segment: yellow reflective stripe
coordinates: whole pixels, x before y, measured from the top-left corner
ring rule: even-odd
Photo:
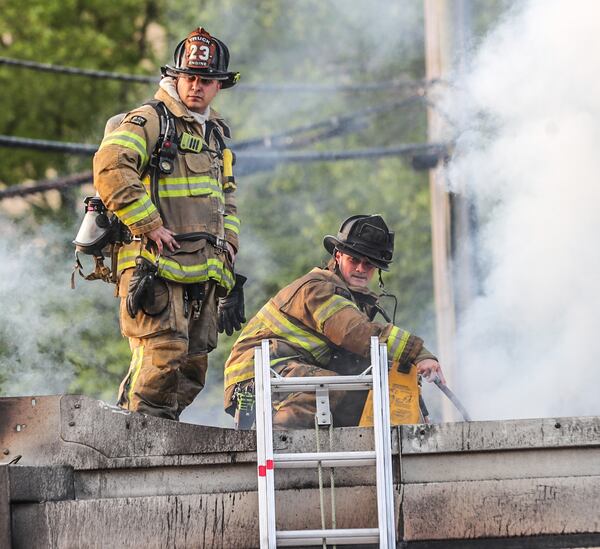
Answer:
[[[229,291],[234,285],[234,280],[232,272],[224,266],[223,262],[217,259],[211,258],[204,263],[184,266],[173,260],[160,256],[158,259],[158,272],[161,277],[175,282],[184,283],[204,282],[211,278]],[[139,251],[135,250],[121,250],[118,257],[117,270],[120,271],[135,266],[135,258],[139,255]],[[156,256],[143,248],[141,255],[153,263],[156,263]]]
[[[269,301],[259,312],[257,316],[272,332],[274,335],[279,336],[288,341],[297,344],[308,352],[318,361],[327,353],[328,347],[326,343],[316,336],[300,328],[291,322]]]
[[[222,202],[224,202],[223,192],[218,181],[210,176],[197,176],[195,177],[164,178],[159,180],[159,197],[170,197],[203,196],[209,196],[218,198]]]
[[[388,334],[387,343],[388,353],[392,361],[399,361],[406,347],[410,334],[409,332],[402,330],[395,326],[391,330],[389,336]]]
[[[346,307],[352,307],[358,310],[357,304],[339,295],[333,295],[318,307],[315,311],[313,316],[315,318],[318,330],[322,331],[324,323],[336,313],[340,310]]]
[[[254,378],[254,358],[242,361],[226,367],[224,375],[224,384],[226,388],[232,385],[249,379]],[[282,357],[273,359],[270,362],[271,368],[282,362],[289,360],[294,357]]]
[[[241,333],[236,342],[238,344],[245,340],[258,334],[262,330],[264,329],[264,326],[255,315],[248,323],[244,328]]]
[[[130,370],[130,374],[129,387],[127,393],[127,397],[129,404],[131,401],[136,383],[140,373],[143,359],[143,354],[144,346],[140,345],[133,350],[131,363]]]
[[[217,280],[221,280],[222,286],[229,290],[234,287],[234,280],[233,273],[228,269],[224,265],[222,261],[215,259],[208,259],[208,270],[209,278],[214,278],[218,277]]]
[[[236,216],[230,215],[226,215],[224,218],[224,228],[230,230],[239,236],[241,222]]]
[[[123,208],[114,211],[122,222],[129,226],[143,219],[152,215],[157,212],[156,208],[148,195],[146,195]]]
[[[109,145],[116,145],[123,146],[132,150],[133,150],[139,154],[141,158],[141,167],[145,166],[148,160],[148,156],[146,150],[146,140],[140,136],[132,132],[124,131],[115,131],[106,136],[101,143],[99,150]]]
[[[220,188],[219,182],[215,178],[208,176],[193,176],[189,177],[169,177],[160,179],[159,181],[161,185],[197,185],[207,183],[216,189]]]
[[[224,386],[228,387],[234,384],[254,377],[254,359],[250,359],[234,364],[236,365],[226,366],[224,374]]]
[[[135,259],[139,254],[139,250],[131,250],[123,249],[119,251],[117,265],[117,271],[119,272],[125,269],[135,266]]]
[[[161,256],[158,261],[158,272],[160,277],[181,283],[186,283],[203,282],[209,279],[213,279],[228,290],[232,288],[234,283],[233,274],[224,266],[223,262],[217,259],[208,259],[205,263],[183,266],[175,261]],[[149,253],[150,260],[155,260]],[[148,253],[143,253],[144,257]]]

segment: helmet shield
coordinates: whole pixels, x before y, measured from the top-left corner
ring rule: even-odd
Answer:
[[[177,46],[174,53],[174,62],[173,66],[168,65],[163,68],[163,75],[176,77],[180,74],[196,74],[208,79],[214,79],[222,82],[221,86],[223,89],[231,87],[236,84],[239,78],[239,72],[228,72],[229,56],[229,50],[223,42],[212,36],[204,29],[200,27],[190,33],[187,38],[181,41]]]
[[[325,248],[332,255],[336,249],[354,257],[367,259],[374,265],[383,270],[389,270],[389,264],[392,260],[394,245],[394,233],[389,230],[382,217],[378,215],[357,215],[344,220],[336,237],[329,235],[325,236],[323,243]]]

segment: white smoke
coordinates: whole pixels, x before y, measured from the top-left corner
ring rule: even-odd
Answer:
[[[64,244],[74,237],[48,224],[36,227],[34,234],[4,218],[0,218],[0,340],[0,394],[15,396],[31,394],[50,394],[66,392],[74,376],[74,364],[86,361],[80,339],[84,332],[97,333],[105,323],[101,313],[94,306],[95,302],[110,300],[111,288],[100,288],[100,282],[86,284],[85,291],[80,286],[75,292],[70,289],[70,269],[72,262],[65,254]]]
[[[479,246],[484,273],[483,294],[472,304],[459,328],[459,349],[458,382],[476,419],[600,414],[598,396],[600,369],[595,361],[600,349],[597,330],[600,313],[600,246],[597,239],[600,232],[600,185],[597,178],[600,171],[600,49],[595,45],[600,34],[600,3],[594,0],[540,0],[525,3],[488,36],[475,57],[470,73],[459,85],[467,93],[460,105],[462,112],[468,107],[469,130],[463,133],[448,173],[453,182],[465,182],[474,195],[482,220]]]

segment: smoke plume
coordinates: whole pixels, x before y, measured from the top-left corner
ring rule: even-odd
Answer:
[[[91,357],[80,340],[88,333],[103,335],[101,331],[106,329],[105,312],[98,310],[94,303],[110,300],[111,289],[100,287],[100,283],[87,284],[85,290],[72,291],[69,284],[71,260],[67,259],[65,246],[73,237],[48,224],[36,227],[35,232],[27,230],[0,216],[0,301],[2,309],[0,316],[0,394],[15,396],[30,394],[50,394],[66,392],[74,376],[74,364],[81,363]],[[107,324],[116,321],[111,317]]]
[[[486,419],[600,414],[597,392],[600,370],[594,360],[600,349],[596,328],[600,309],[599,267],[600,201],[600,157],[596,148],[600,142],[600,51],[595,45],[600,29],[600,4],[592,0],[578,0],[567,4],[559,0],[529,1],[510,14],[483,42],[465,79],[458,83],[464,94],[457,102],[462,118],[466,108],[468,125],[459,139],[456,155],[449,168],[450,179],[456,184],[466,184],[478,207],[481,222],[478,245],[483,275],[481,295],[471,304],[459,327],[458,382],[476,419]]]

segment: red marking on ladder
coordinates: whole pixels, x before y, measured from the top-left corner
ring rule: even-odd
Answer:
[[[274,461],[272,460],[267,460],[266,463],[266,468],[269,470],[273,470],[274,468]]]
[[[266,475],[266,471],[267,467],[264,465],[259,465],[258,468],[258,475],[262,477],[265,477]]]

